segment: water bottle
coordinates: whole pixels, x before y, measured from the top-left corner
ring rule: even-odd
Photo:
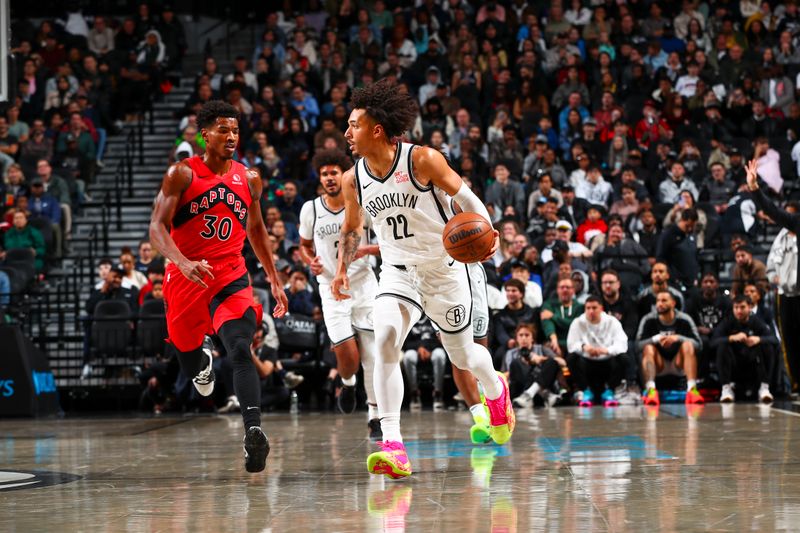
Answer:
[[[299,403],[298,396],[296,391],[292,390],[290,396],[290,414],[294,415],[298,414],[299,410]]]

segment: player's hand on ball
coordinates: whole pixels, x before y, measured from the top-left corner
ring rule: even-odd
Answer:
[[[209,288],[204,279],[207,275],[210,279],[214,279],[212,272],[213,267],[205,260],[199,261],[190,261],[188,260],[178,266],[180,270],[186,278],[204,288]]]
[[[337,274],[334,278],[331,284],[331,292],[335,300],[339,301],[348,299],[351,297],[342,291],[350,291],[349,279],[346,273],[344,274]]]
[[[271,283],[271,293],[276,302],[276,304],[273,310],[273,317],[278,318],[283,317],[286,313],[288,309],[288,298],[278,283]]]
[[[309,268],[311,273],[316,276],[321,274],[323,270],[323,266],[321,262],[321,256],[316,256],[313,261],[309,264]]]
[[[494,242],[490,250],[485,257],[481,259],[481,263],[487,261],[492,258],[495,254],[499,246],[499,231],[494,229]]]

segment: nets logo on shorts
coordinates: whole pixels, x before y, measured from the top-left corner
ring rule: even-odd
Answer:
[[[445,317],[449,325],[453,327],[458,327],[466,320],[466,316],[465,309],[463,305],[458,305],[449,309],[446,313]]]

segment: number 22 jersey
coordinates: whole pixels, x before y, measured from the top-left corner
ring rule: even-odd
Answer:
[[[410,266],[443,260],[447,256],[442,241],[442,233],[447,220],[453,216],[448,194],[433,185],[422,186],[414,177],[412,165],[412,152],[417,146],[409,143],[398,143],[393,165],[384,177],[375,176],[369,169],[363,157],[355,165],[355,183],[359,203],[370,217],[377,236],[383,262],[388,264]]]
[[[252,200],[247,179],[247,167],[235,161],[231,161],[229,170],[222,176],[217,175],[208,168],[200,156],[195,156],[184,160],[192,168],[192,179],[190,185],[182,194],[172,220],[171,235],[181,253],[191,260],[198,261],[205,259],[210,262],[241,256],[246,234],[247,215]]]

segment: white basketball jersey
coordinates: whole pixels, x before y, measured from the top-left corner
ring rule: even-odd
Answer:
[[[321,196],[313,200],[305,202],[301,210],[299,233],[302,239],[313,240],[316,253],[321,259],[324,271],[316,278],[321,283],[330,284],[336,272],[338,263],[338,249],[340,237],[340,228],[344,221],[344,208],[337,211],[330,210]],[[372,269],[366,256],[352,262],[348,269],[348,277],[352,280]],[[362,244],[368,244],[366,229],[362,236]]]
[[[416,180],[412,171],[412,152],[416,145],[398,142],[394,163],[385,177],[378,177],[371,173],[363,157],[354,166],[359,203],[370,217],[377,237],[383,262],[395,265],[417,265],[443,259],[447,256],[442,243],[442,233],[447,220],[453,216],[448,195],[434,185],[423,186]]]

